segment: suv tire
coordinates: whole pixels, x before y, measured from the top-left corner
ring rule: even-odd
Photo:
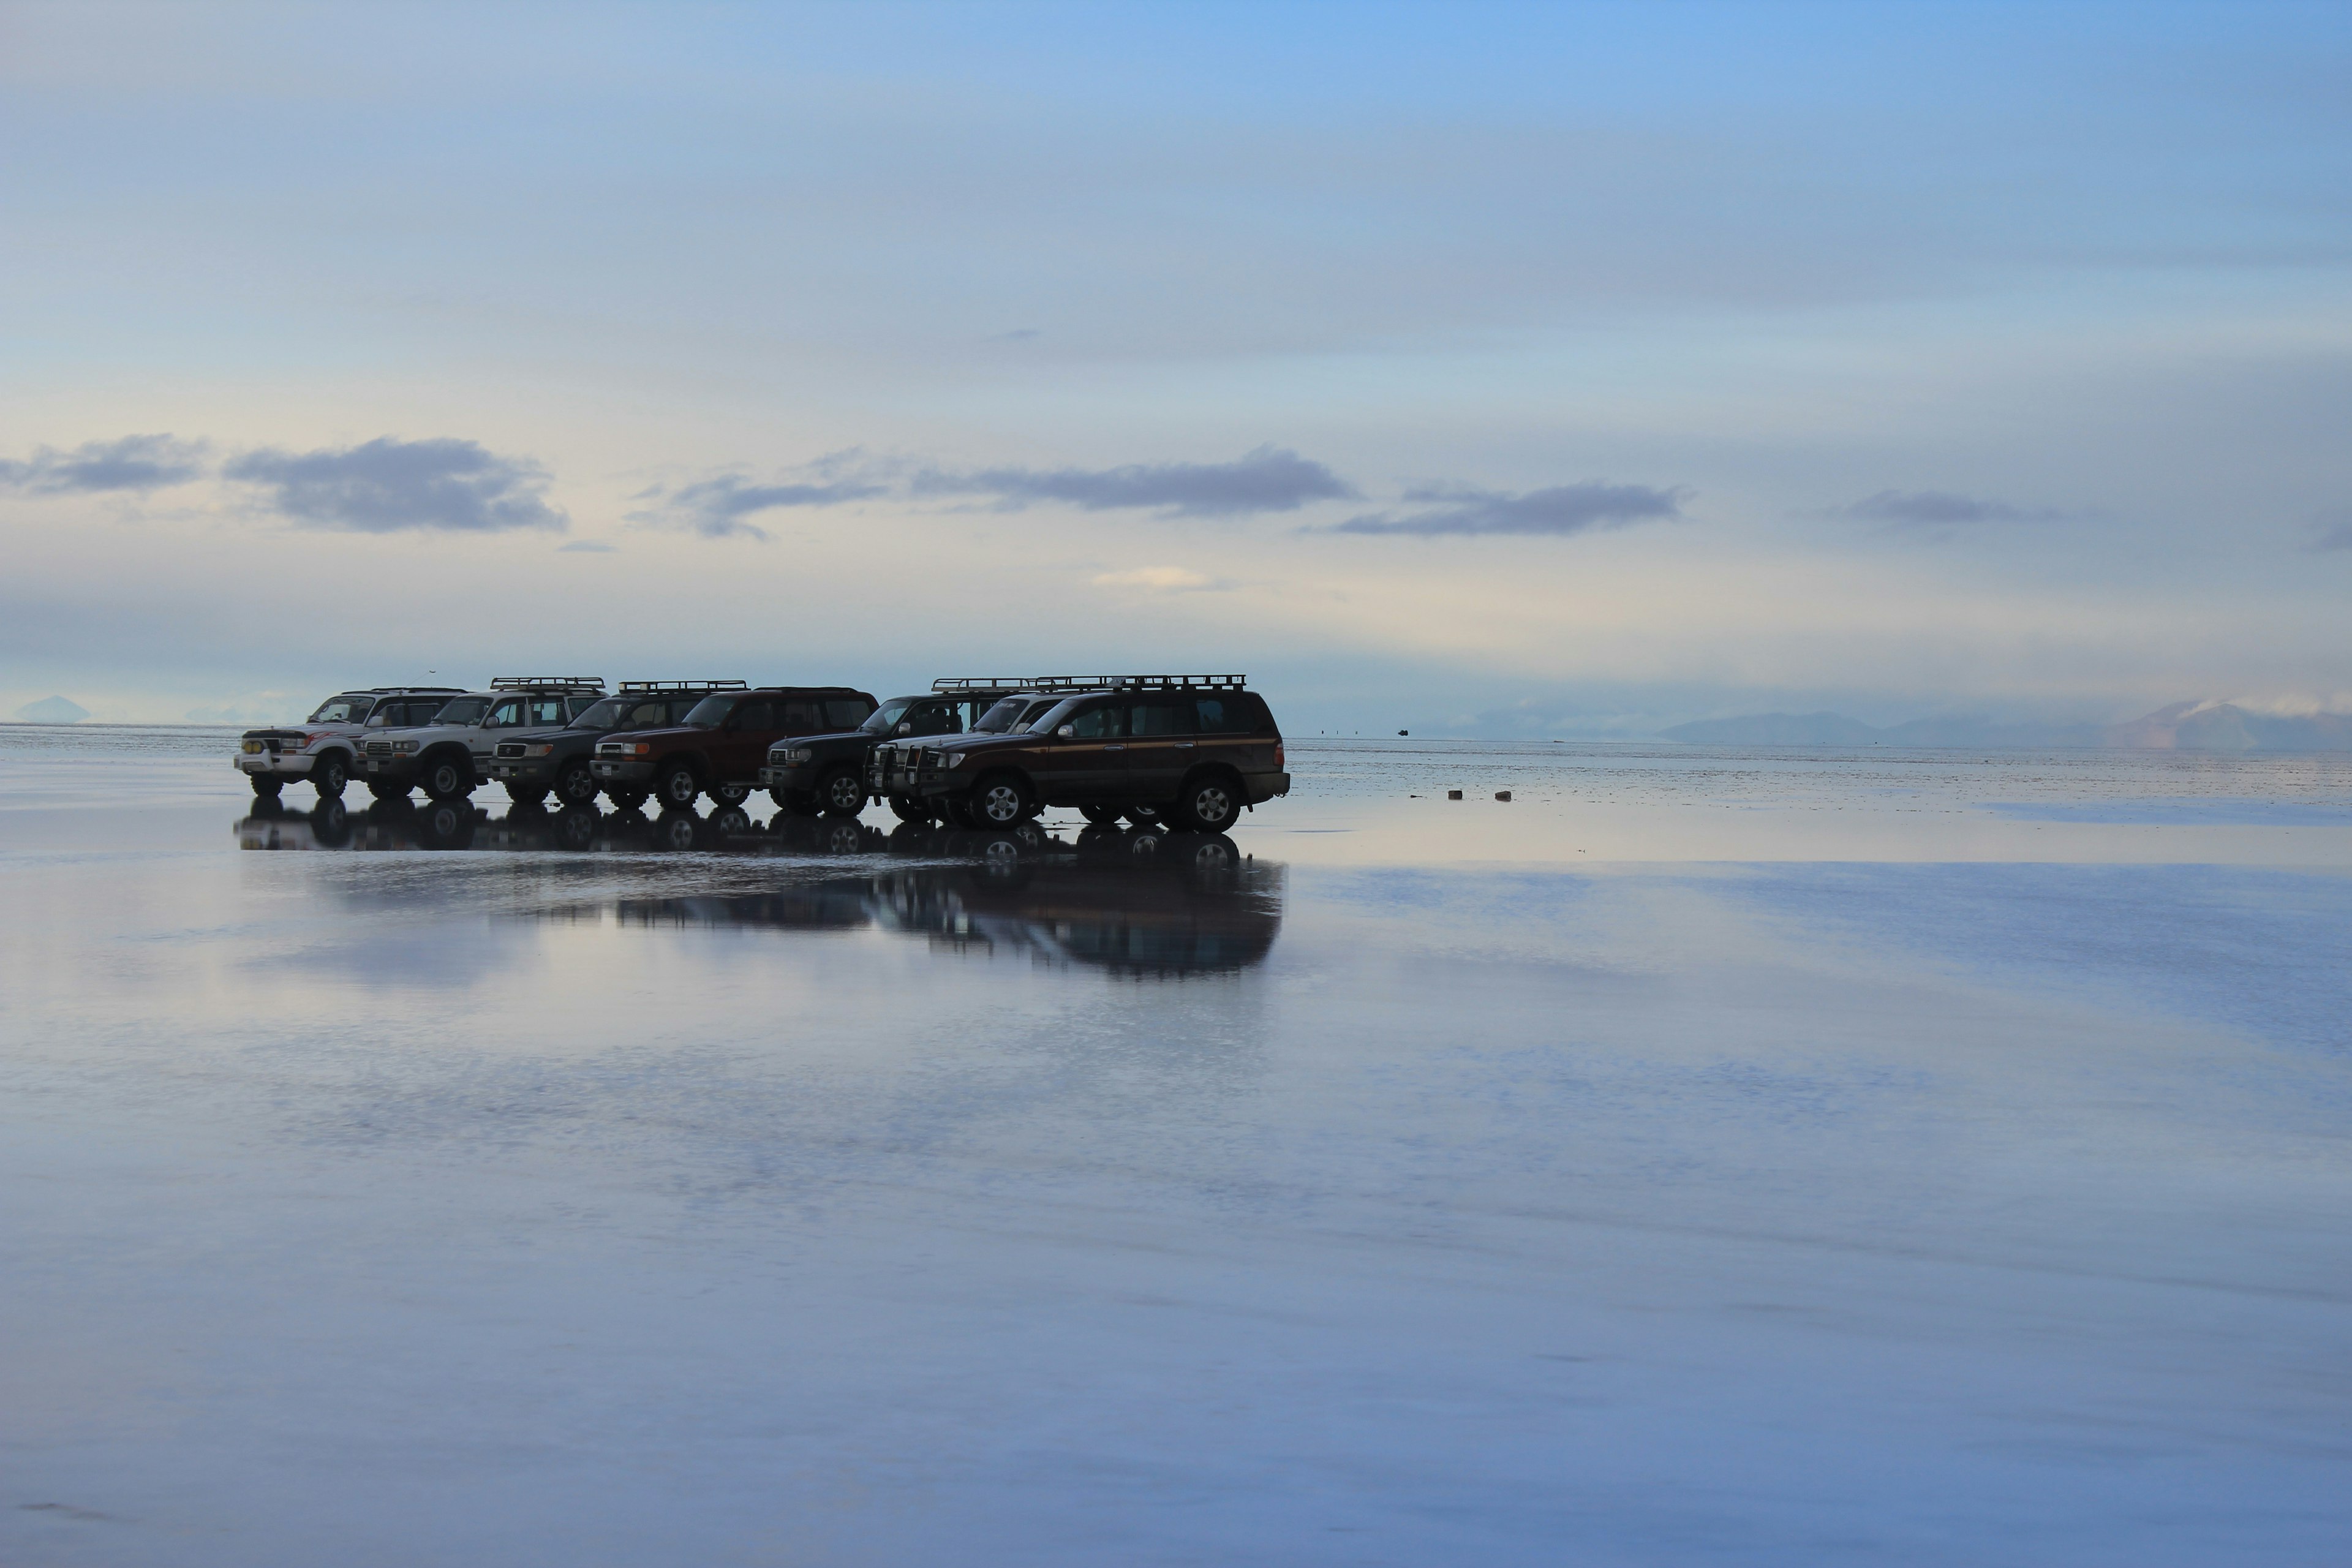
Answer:
[[[866,803],[864,781],[856,769],[842,765],[828,772],[820,782],[815,793],[820,808],[828,815],[853,816],[862,812]]]
[[[976,826],[985,829],[1008,829],[1027,819],[1034,805],[1034,793],[1024,779],[1016,773],[1003,773],[983,778],[973,787],[967,808]]]
[[[421,776],[425,794],[437,802],[462,801],[470,795],[475,785],[469,763],[453,755],[445,755],[427,763]]]
[[[379,802],[388,804],[397,803],[405,804],[410,800],[412,786],[407,783],[386,780],[370,780],[366,786],[372,796]]]
[[[1168,814],[1165,808],[1150,805],[1131,805],[1124,808],[1124,817],[1129,824],[1139,828],[1149,828],[1163,826]]]
[[[690,810],[701,792],[701,784],[691,763],[681,761],[668,765],[656,775],[654,790],[656,797],[666,811]]]
[[[1106,803],[1087,803],[1077,807],[1082,817],[1090,825],[1100,827],[1115,826],[1121,819],[1122,808],[1115,804]]]
[[[711,786],[709,792],[719,804],[727,806],[740,806],[751,795],[751,785],[730,783]]]
[[[435,799],[464,799],[473,793],[473,767],[459,757],[436,757],[427,763],[424,772],[425,793]]]
[[[249,775],[252,789],[257,799],[274,803],[279,799],[284,786],[283,776],[275,774],[257,773]]]
[[[1175,802],[1171,814],[1177,826],[1194,831],[1212,834],[1223,834],[1234,826],[1243,808],[1244,797],[1238,780],[1224,772],[1205,770],[1187,779]]]
[[[889,799],[890,809],[902,822],[919,825],[930,823],[937,817],[937,812],[928,802],[908,795],[891,795]]]
[[[505,787],[511,804],[518,807],[530,808],[542,806],[550,793],[546,786],[509,783]]]
[[[816,797],[812,794],[771,789],[770,797],[783,813],[795,817],[812,817],[819,815],[820,807]]]
[[[579,758],[565,765],[555,781],[555,793],[569,808],[593,805],[600,792],[590,764],[586,758]]]
[[[341,797],[349,782],[351,767],[341,752],[331,751],[322,753],[314,761],[310,777],[321,803]]]

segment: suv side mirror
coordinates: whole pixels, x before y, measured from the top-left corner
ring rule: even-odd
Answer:
[[[1070,740],[1076,737],[1075,724],[1066,723],[1059,726],[1055,731],[1057,738],[1065,740]]]
[[[896,726],[895,734],[901,736],[911,735],[913,728],[911,722],[902,721]]]

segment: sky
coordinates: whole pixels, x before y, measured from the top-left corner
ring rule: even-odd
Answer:
[[[947,674],[1246,670],[1292,731],[1632,736],[1700,717],[1830,708],[1877,723],[1944,713],[2113,721],[2192,698],[2304,711],[2352,705],[2352,9],[2340,5],[113,5],[0,6],[0,714],[55,692],[111,721],[275,719],[343,686],[541,673],[849,682],[887,696]]]

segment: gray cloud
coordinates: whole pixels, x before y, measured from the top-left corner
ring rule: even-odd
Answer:
[[[2352,550],[2352,509],[2341,509],[2324,512],[2312,519],[2308,526],[2314,532],[2307,547],[2312,550],[2323,552]]]
[[[296,454],[269,448],[234,458],[222,470],[226,478],[268,488],[275,511],[305,525],[366,532],[387,532],[413,529],[479,532],[529,528],[563,530],[569,518],[542,499],[549,477],[530,459],[500,457],[470,441],[444,437],[409,442],[382,437],[357,447]]]
[[[674,490],[659,487],[643,492],[635,499],[657,501],[655,508],[628,514],[628,521],[655,526],[683,529],[712,539],[740,534],[763,540],[771,536],[763,530],[744,520],[756,513],[776,509],[834,506],[885,494],[886,487],[861,477],[834,478],[849,460],[846,454],[813,466],[823,475],[814,482],[754,484],[737,475],[723,475],[688,484]]]
[[[614,552],[616,547],[607,542],[583,540],[570,542],[557,547],[557,552]]]
[[[2056,510],[2022,508],[1997,500],[1979,499],[1950,492],[1883,490],[1842,509],[1841,515],[1861,521],[1879,522],[1896,528],[1945,531],[1955,526],[1984,522],[2061,521],[2066,514]]]
[[[1355,498],[1358,492],[1324,465],[1285,449],[1263,446],[1231,462],[1130,465],[1101,470],[998,468],[964,473],[928,470],[917,474],[911,487],[917,495],[973,495],[992,497],[1003,509],[1014,510],[1039,503],[1061,503],[1089,510],[1153,510],[1169,516],[1233,516],[1293,510],[1313,500]]]
[[[1624,528],[1646,521],[1680,520],[1691,492],[1680,487],[1664,489],[1593,481],[1516,493],[1486,490],[1469,487],[1429,487],[1407,490],[1403,500],[1427,509],[1402,515],[1384,513],[1361,516],[1338,525],[1334,531],[1364,534],[1464,535],[1492,534],[1567,536],[1595,530]]]
[[[0,461],[0,486],[32,494],[90,493],[147,490],[185,482],[203,474],[207,447],[201,441],[181,441],[167,434],[132,435],[112,441],[86,443],[68,452],[43,447],[26,461]]]

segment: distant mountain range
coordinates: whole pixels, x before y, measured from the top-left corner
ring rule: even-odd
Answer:
[[[78,723],[91,717],[89,710],[62,696],[53,696],[24,705],[16,710],[15,717],[21,721],[46,723]]]
[[[1802,715],[1774,713],[1689,722],[1663,731],[1664,738],[1697,744],[2050,748],[2087,747],[2207,751],[2226,752],[2352,751],[2352,715],[2325,713],[2295,716],[2266,714],[2225,702],[2184,701],[2122,724],[1998,723],[1986,717],[1929,718],[1883,728],[1827,711]]]

